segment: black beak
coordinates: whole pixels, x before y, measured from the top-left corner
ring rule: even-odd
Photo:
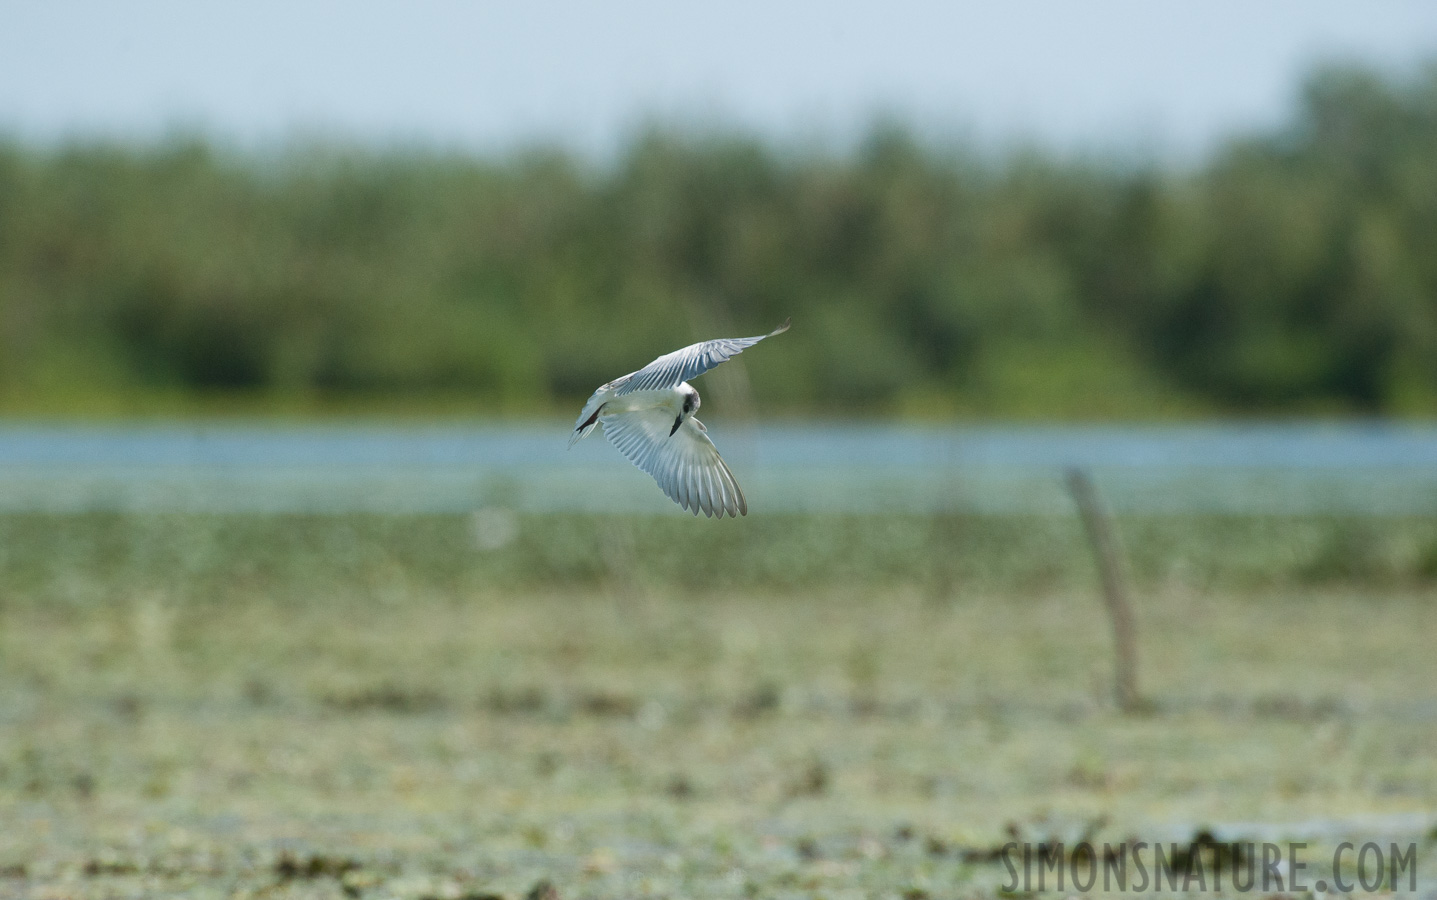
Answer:
[[[681,416],[677,417],[673,426],[670,431],[670,437],[675,433],[682,423],[684,417]]]

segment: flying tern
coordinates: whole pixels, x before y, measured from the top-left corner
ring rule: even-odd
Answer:
[[[707,428],[694,416],[700,405],[699,394],[688,382],[761,341],[788,330],[791,320],[787,320],[768,335],[700,342],[665,355],[638,370],[600,386],[585,404],[568,443],[571,447],[601,423],[608,439],[636,466],[654,478],[665,494],[682,508],[711,517],[746,515],[746,500],[734,476],[707,435]]]

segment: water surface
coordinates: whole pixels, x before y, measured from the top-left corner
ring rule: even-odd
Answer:
[[[717,420],[708,424],[748,496],[751,515],[771,511],[965,511],[1003,513],[1068,512],[1061,473],[1074,465],[1090,470],[1110,505],[1125,512],[1437,514],[1437,427],[1378,424],[1317,424],[1160,426],[995,426],[939,427],[839,424],[749,426]],[[255,512],[462,512],[493,504],[526,510],[678,513],[656,487],[597,435],[566,451],[569,422],[547,424],[416,427],[357,425],[0,425],[0,511],[125,510]]]

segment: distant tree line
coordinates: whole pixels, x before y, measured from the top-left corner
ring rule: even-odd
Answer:
[[[648,131],[607,165],[551,149],[484,158],[427,151],[324,147],[244,154],[195,139],[150,144],[0,142],[0,408],[30,410],[92,396],[144,395],[356,398],[443,395],[487,412],[571,405],[602,382],[700,337],[762,333],[792,315],[791,333],[742,360],[764,411],[1063,418],[1230,414],[1437,414],[1437,66],[1400,78],[1351,67],[1326,67],[1310,77],[1291,121],[1271,132],[1232,140],[1201,165],[1186,169],[1026,150],[999,155],[925,141],[899,125],[877,126],[853,152],[792,149],[740,134]]]

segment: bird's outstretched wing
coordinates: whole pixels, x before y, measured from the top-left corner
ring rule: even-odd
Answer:
[[[627,376],[614,386],[614,393],[620,396],[638,391],[668,389],[710,370],[766,338],[782,333],[789,328],[790,320],[786,320],[778,328],[766,335],[744,338],[718,339],[697,343],[660,357],[641,369]]]
[[[606,436],[636,466],[653,477],[665,494],[685,509],[711,517],[746,515],[747,510],[745,498],[733,475],[706,434],[706,429],[696,418],[690,417],[670,436],[674,413],[661,407],[599,416]]]

